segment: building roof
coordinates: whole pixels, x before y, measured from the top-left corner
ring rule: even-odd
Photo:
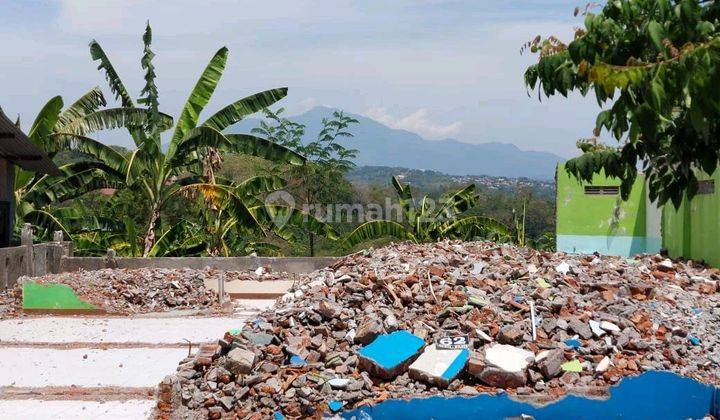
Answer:
[[[60,172],[58,168],[47,155],[22,132],[0,109],[0,158],[3,158],[20,167],[30,171],[59,176]]]

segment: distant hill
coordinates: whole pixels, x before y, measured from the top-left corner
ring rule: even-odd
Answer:
[[[517,192],[519,188],[530,188],[540,197],[554,197],[554,181],[525,178],[496,177],[484,175],[449,175],[438,171],[410,169],[406,168],[378,166],[358,166],[350,171],[346,178],[354,184],[369,185],[390,185],[392,176],[396,176],[403,182],[409,184],[423,192],[440,193],[449,190],[458,189],[473,183],[481,190],[488,191],[501,191],[511,194]]]
[[[433,170],[452,175],[484,175],[517,178],[523,177],[546,180],[553,179],[556,164],[565,160],[553,153],[520,150],[516,145],[495,142],[472,144],[450,139],[435,141],[425,139],[416,134],[403,130],[393,129],[365,116],[350,114],[361,123],[353,127],[354,138],[341,141],[344,146],[360,150],[356,161],[357,165],[400,167],[415,169]],[[314,139],[320,128],[322,118],[331,116],[333,109],[324,107],[316,107],[306,112],[288,118],[307,126],[307,140]],[[247,119],[227,130],[232,133],[247,133],[259,124],[257,119]]]

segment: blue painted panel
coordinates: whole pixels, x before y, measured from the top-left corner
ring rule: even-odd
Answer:
[[[443,374],[442,378],[449,381],[455,378],[465,366],[469,358],[469,352],[467,349],[463,349],[458,355],[453,362]]]
[[[660,238],[652,238],[629,236],[601,236],[579,235],[558,235],[556,245],[558,251],[570,253],[585,254],[591,254],[595,252],[599,252],[605,255],[612,255],[626,257],[631,257],[641,253],[655,253],[659,251]],[[650,238],[650,244],[647,243]]]
[[[486,394],[471,398],[456,397],[452,398],[434,397],[423,399],[385,401],[373,407],[366,407],[340,414],[346,419],[432,419],[436,420],[451,419],[497,419],[517,417],[523,414],[533,416],[536,420],[549,419],[584,419],[588,420],[623,419],[674,419],[701,418],[714,409],[713,402],[715,388],[690,379],[667,372],[647,372],[637,377],[625,378],[618,386],[610,388],[611,398],[606,400],[569,396],[548,405],[540,407],[511,400],[506,393],[498,396]]]
[[[360,355],[375,362],[379,366],[385,369],[390,369],[401,364],[411,357],[415,355],[425,344],[424,340],[404,330],[400,330],[392,333],[379,336],[370,344],[357,351]]]

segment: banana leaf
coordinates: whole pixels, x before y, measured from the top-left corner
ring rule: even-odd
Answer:
[[[394,237],[401,240],[410,240],[417,243],[416,236],[404,226],[396,222],[385,220],[376,220],[364,223],[358,227],[344,238],[344,242],[346,246],[351,247],[369,240],[373,240],[385,237]]]
[[[174,133],[170,141],[171,149],[191,130],[197,126],[200,114],[211,98],[221,77],[227,61],[228,51],[227,47],[221,47],[216,53],[207,65],[195,86],[190,94],[184,107],[177,121]]]
[[[246,116],[252,114],[270,106],[287,95],[288,89],[284,87],[269,90],[252,95],[239,100],[225,107],[213,115],[204,122],[202,126],[207,126],[215,129],[221,131],[234,124],[240,121]]]

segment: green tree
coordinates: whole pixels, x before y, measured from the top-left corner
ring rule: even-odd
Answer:
[[[317,217],[328,216],[321,213],[326,205],[345,202],[349,197],[350,186],[343,176],[355,166],[353,160],[357,154],[357,150],[346,148],[338,143],[338,139],[354,137],[349,128],[358,121],[340,111],[334,111],[331,118],[323,118],[322,127],[315,140],[303,143],[306,126],[281,117],[282,109],[277,112],[265,110],[266,121],[262,121],[259,127],[252,129],[253,133],[262,135],[275,143],[285,146],[306,157],[307,161],[304,165],[291,168],[287,174],[294,182],[292,186],[307,212],[314,212]],[[315,220],[309,220],[305,225],[294,225],[304,231],[308,239],[309,256],[315,256]]]
[[[589,181],[593,173],[603,169],[607,175],[622,179],[621,194],[626,200],[640,165],[647,176],[650,197],[662,204],[671,200],[677,208],[684,196],[693,197],[699,188],[695,170],[700,169],[708,173],[715,172],[720,154],[720,98],[715,92],[720,83],[720,2],[691,0],[614,0],[609,2],[596,14],[592,7],[584,9],[584,28],[577,29],[573,41],[567,45],[554,37],[536,38],[524,47],[539,54],[539,62],[529,67],[525,74],[526,85],[549,97],[558,94],[565,96],[573,90],[585,95],[592,92],[604,110],[598,114],[595,126],[595,137],[604,129],[620,142],[619,147],[603,147],[591,141],[580,144],[583,155],[566,163],[567,171],[580,179]]]
[[[147,256],[155,243],[162,210],[179,189],[190,184],[204,183],[202,159],[209,154],[222,152],[252,155],[276,162],[300,166],[305,161],[302,156],[285,147],[255,136],[239,134],[222,134],[223,130],[248,115],[266,108],[287,95],[287,88],[272,89],[243,98],[224,107],[200,124],[200,115],[214,93],[224,69],[228,55],[228,49],[224,47],[218,50],[204,70],[189,96],[176,122],[166,152],[162,151],[161,134],[168,128],[163,122],[163,115],[159,110],[158,90],[155,84],[156,75],[153,62],[154,54],[151,49],[152,31],[148,24],[143,37],[144,49],[141,64],[145,72],[145,83],[138,102],[146,108],[138,108],[147,116],[144,126],[129,130],[137,148],[127,157],[101,144],[85,145],[82,151],[91,154],[121,174],[127,188],[141,192],[149,207],[143,243],[143,255]],[[91,57],[100,63],[99,67],[105,74],[111,90],[124,107],[137,108],[106,54],[97,42],[93,41],[90,45]],[[246,208],[233,209],[240,222],[251,225],[260,224],[255,216]]]
[[[409,185],[402,184],[397,178],[393,176],[392,183],[399,197],[399,204],[402,211],[402,223],[389,220],[374,220],[365,222],[344,238],[347,246],[352,247],[364,242],[390,236],[404,240],[410,240],[417,243],[428,242],[434,242],[445,238],[471,240],[479,238],[498,240],[510,240],[512,236],[511,229],[496,220],[482,216],[468,215],[464,214],[477,204],[477,196],[474,183],[460,190],[451,192],[443,196],[435,206],[435,201],[426,196],[417,203],[414,198]]]

